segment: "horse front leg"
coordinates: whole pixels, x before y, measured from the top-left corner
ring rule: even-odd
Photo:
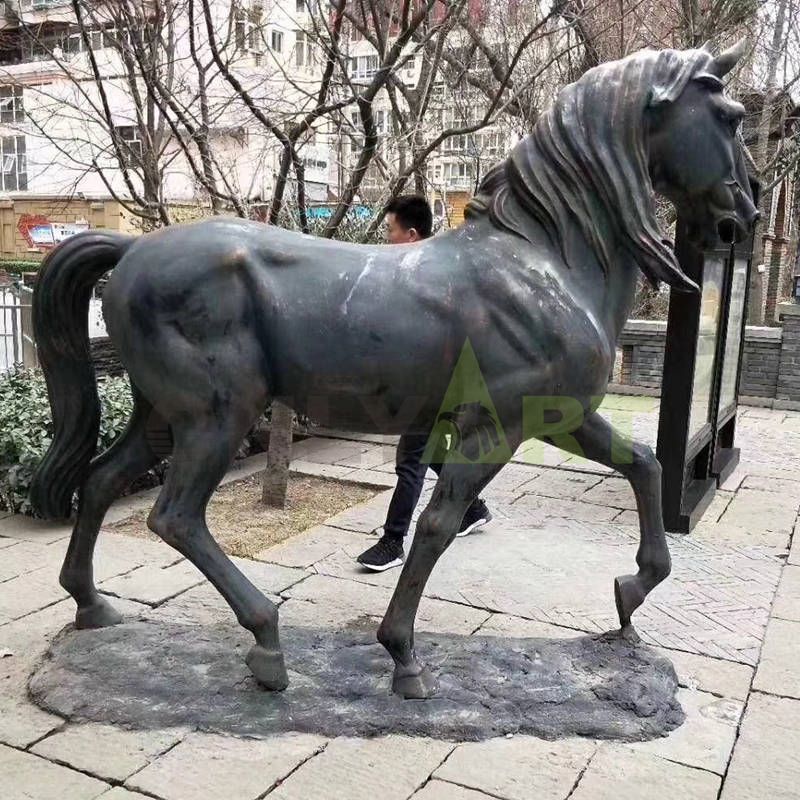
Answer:
[[[456,536],[466,510],[503,464],[462,464],[444,463],[431,499],[418,521],[415,535],[410,552],[377,635],[378,640],[387,649],[395,663],[392,689],[395,693],[407,699],[424,699],[434,694],[437,688],[434,676],[414,652],[414,622],[424,588],[436,562]]]
[[[636,575],[626,575],[615,578],[615,596],[618,614],[623,631],[632,631],[631,615],[644,601],[649,592],[671,573],[671,561],[662,516],[661,485],[661,467],[650,447],[622,436],[610,423],[594,411],[586,417],[582,425],[573,435],[587,458],[615,469],[628,479],[636,497],[640,526],[640,544],[636,558],[639,569]]]

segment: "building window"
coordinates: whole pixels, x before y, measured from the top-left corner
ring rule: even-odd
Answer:
[[[23,105],[23,90],[21,86],[0,86],[0,124],[20,123],[24,121],[25,116]]]
[[[281,53],[283,48],[283,34],[281,31],[273,30],[271,32],[271,49],[277,53]]]
[[[377,71],[379,66],[379,59],[377,55],[365,55],[350,58],[350,76],[354,79],[368,79],[373,77]]]
[[[117,126],[116,131],[120,140],[122,160],[125,166],[134,167],[141,164],[142,156],[142,142],[139,136],[139,131],[137,126]]]
[[[305,0],[296,0],[296,13],[304,13],[306,10],[306,4]]]
[[[26,144],[24,136],[0,137],[0,161],[2,165],[2,191],[23,191],[27,190]]]
[[[302,29],[295,31],[295,65],[298,67],[309,67],[312,65],[313,55],[312,43],[308,35]]]

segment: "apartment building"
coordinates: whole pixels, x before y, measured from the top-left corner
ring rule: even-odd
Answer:
[[[199,88],[205,83],[209,145],[220,189],[248,203],[271,195],[281,151],[276,138],[251,114],[232,85],[214,68],[200,2],[194,2],[192,27],[188,0],[174,4],[171,18],[157,17],[159,6],[142,4],[140,18],[123,15],[118,4],[87,6],[83,36],[70,3],[63,0],[5,0],[0,11],[0,197],[114,197],[127,200],[148,194],[175,204],[206,202],[208,194],[198,176],[199,155],[190,141],[189,127],[201,122]],[[306,0],[241,0],[232,6],[230,0],[212,0],[210,6],[217,45],[230,65],[230,71],[266,113],[280,122],[304,106],[304,84],[316,84],[319,68],[306,33],[309,11]],[[309,200],[327,200],[330,163],[327,138],[314,131],[303,141],[302,152]],[[130,79],[135,72],[122,54],[127,42],[130,59],[132,28],[145,48],[160,36],[161,51],[151,62],[165,93],[154,103],[147,81]],[[183,117],[168,113],[167,96],[183,111]],[[104,96],[98,91],[92,60],[103,79]],[[202,77],[193,55],[207,69]]]

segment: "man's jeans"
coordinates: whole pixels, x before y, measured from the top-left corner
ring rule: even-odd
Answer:
[[[395,469],[398,479],[389,507],[384,528],[385,535],[402,539],[408,531],[413,513],[419,499],[424,481],[425,474],[429,466],[438,474],[442,467],[438,464],[422,464],[421,459],[428,441],[428,434],[407,434],[400,437],[396,453],[396,465]]]
[[[407,434],[400,437],[396,453],[396,465],[395,469],[398,479],[389,507],[383,534],[401,539],[407,534],[413,513],[420,496],[426,472],[429,467],[438,475],[442,468],[441,464],[420,463],[428,441],[428,434]]]

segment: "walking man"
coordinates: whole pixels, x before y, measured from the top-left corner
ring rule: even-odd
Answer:
[[[396,453],[396,465],[397,483],[389,507],[383,529],[383,534],[377,543],[358,556],[358,562],[366,568],[375,571],[383,571],[403,564],[404,558],[403,540],[408,531],[413,513],[419,499],[428,465],[438,474],[442,465],[420,463],[428,441],[428,434],[406,434],[400,437]],[[415,194],[397,197],[387,209],[388,240],[390,244],[412,243],[430,237],[432,233],[432,212],[426,199]],[[492,516],[482,499],[476,499],[465,514],[458,536],[464,536],[490,521]]]

